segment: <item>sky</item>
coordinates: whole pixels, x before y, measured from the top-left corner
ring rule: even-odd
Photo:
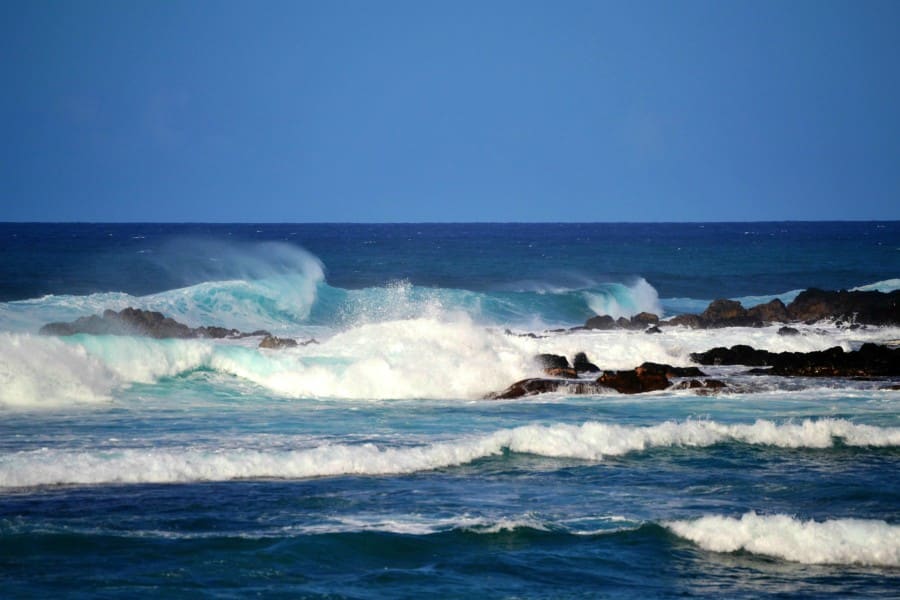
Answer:
[[[1,0],[0,15],[0,221],[213,222],[699,221],[900,219],[900,1],[561,1],[195,1]]]

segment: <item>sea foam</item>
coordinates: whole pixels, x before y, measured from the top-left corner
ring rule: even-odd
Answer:
[[[701,548],[716,552],[734,552],[740,550],[807,564],[853,564],[895,567],[900,565],[900,525],[892,525],[880,520],[836,519],[821,522],[801,520],[787,515],[760,515],[752,512],[743,515],[740,519],[720,516],[707,516],[694,520],[680,520],[665,522],[665,526],[677,535],[698,544]]]

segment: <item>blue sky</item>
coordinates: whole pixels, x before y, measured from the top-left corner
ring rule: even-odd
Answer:
[[[756,1],[579,2],[361,1],[298,2],[6,1],[0,4],[0,136],[0,220],[281,222],[334,221],[689,221],[823,219],[900,219],[900,2]]]

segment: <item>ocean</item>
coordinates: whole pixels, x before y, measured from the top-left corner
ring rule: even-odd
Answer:
[[[512,400],[484,400],[485,395],[542,372],[534,355],[584,353],[602,369],[630,369],[647,360],[688,367],[690,353],[741,343],[773,351],[807,351],[900,340],[900,327],[848,327],[838,323],[797,324],[800,336],[778,335],[779,325],[702,330],[662,325],[660,335],[631,330],[570,330],[596,314],[627,317],[646,310],[665,317],[703,310],[713,298],[738,299],[747,307],[779,298],[788,303],[804,288],[891,290],[900,288],[900,222],[779,223],[574,224],[0,224],[0,595],[7,598],[94,597],[490,598],[898,597],[900,576],[900,395],[878,380],[785,378],[744,375],[742,367],[702,367],[739,385],[711,396],[671,390],[636,395],[551,393]],[[37,334],[42,325],[130,307],[158,311],[183,323],[269,332],[309,343],[279,350],[258,349],[259,336],[218,340],[79,335],[59,338]]]

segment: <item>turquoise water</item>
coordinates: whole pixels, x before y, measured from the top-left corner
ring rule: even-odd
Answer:
[[[777,336],[777,327],[699,331],[668,328],[659,336],[627,331],[560,333],[537,338],[508,335],[578,324],[596,312],[658,310],[668,314],[722,296],[757,302],[810,286],[895,288],[900,267],[900,224],[803,224],[731,225],[174,226],[162,225],[3,225],[0,337],[0,570],[5,597],[264,596],[319,597],[723,597],[895,597],[900,578],[900,430],[897,393],[883,389],[885,381],[803,380],[740,376],[735,368],[712,369],[746,386],[736,393],[704,397],[685,392],[574,397],[561,393],[514,401],[482,401],[483,394],[540,371],[530,358],[538,352],[585,353],[602,368],[630,368],[646,360],[688,365],[690,352],[741,342],[772,350],[808,350],[900,339],[898,328],[840,329],[832,325],[802,326],[798,338]],[[130,306],[159,309],[185,322],[271,330],[320,343],[284,351],[258,350],[255,341],[162,340],[81,336],[61,340],[35,335],[40,324]],[[672,258],[677,247],[689,249],[695,263]]]

